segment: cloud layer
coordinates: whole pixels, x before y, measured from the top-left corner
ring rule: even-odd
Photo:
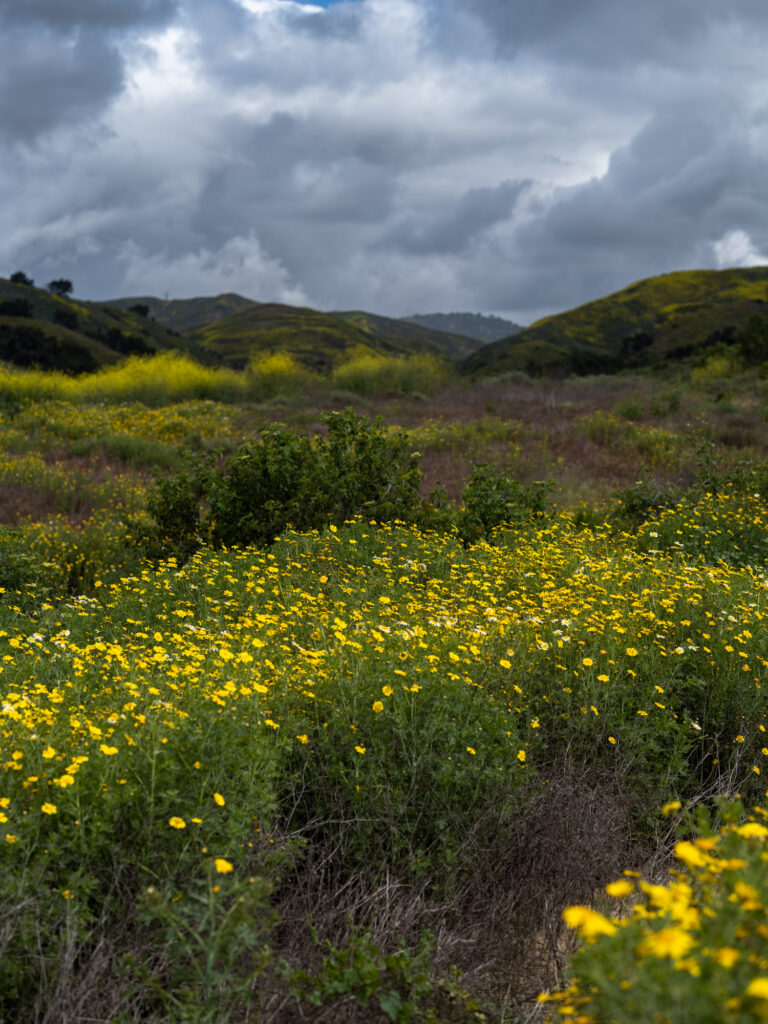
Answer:
[[[512,316],[522,322],[583,302],[648,275],[691,266],[747,265],[768,260],[768,91],[763,66],[768,33],[768,8],[759,0],[684,0],[644,6],[627,0],[539,0],[345,0],[327,5],[278,0],[5,0],[0,9],[0,185],[7,200],[0,208],[0,275],[20,268],[40,280],[66,275],[82,297],[152,294],[190,295],[231,290],[256,298],[404,315],[415,311],[468,309]]]

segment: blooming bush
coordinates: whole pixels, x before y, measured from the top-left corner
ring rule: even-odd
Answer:
[[[587,906],[570,906],[563,914],[566,924],[578,933],[585,944],[572,960],[572,982],[566,992],[541,995],[541,1001],[555,1004],[559,1017],[582,1024],[619,1020],[624,1024],[687,1024],[691,1022],[756,1022],[768,1019],[768,811],[758,806],[746,821],[741,804],[722,805],[725,823],[715,831],[702,819],[692,838],[682,839],[675,845],[676,865],[665,884],[651,884],[630,870],[605,888],[612,905],[607,915]],[[672,801],[664,810],[673,813],[680,805]]]

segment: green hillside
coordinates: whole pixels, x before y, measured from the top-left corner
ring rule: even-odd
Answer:
[[[254,303],[238,313],[210,323],[184,335],[185,339],[210,356],[214,356],[225,364],[236,367],[245,365],[252,355],[272,351],[288,352],[301,363],[317,371],[328,371],[353,354],[365,352],[394,355],[425,351],[440,356],[445,355],[446,348],[456,351],[457,341],[448,335],[444,347],[437,342],[438,332],[422,331],[412,325],[399,328],[400,322],[364,313],[324,313],[312,309],[273,303]]]
[[[708,346],[730,342],[754,315],[768,315],[768,267],[682,271],[651,277],[608,296],[538,322],[516,334],[486,346],[469,356],[462,364],[463,371],[473,374],[491,374],[520,369],[529,373],[614,372],[627,367],[658,366],[690,358]]]
[[[180,333],[195,330],[239,312],[257,303],[235,293],[226,293],[213,297],[199,297],[188,299],[164,300],[151,296],[120,298],[103,303],[106,307],[128,309],[138,306],[146,306],[148,311],[147,315],[162,326]]]
[[[109,308],[102,304],[63,297],[33,286],[14,283],[0,277],[0,360],[20,365],[79,372],[96,369],[131,354],[146,354],[177,347],[179,341],[166,328],[133,311]]]
[[[416,314],[406,319],[412,323],[444,332],[465,336],[476,340],[475,350],[480,345],[492,342],[515,333],[523,329],[520,325],[497,316],[463,312],[450,313]]]
[[[148,296],[114,299],[103,305],[123,309],[145,305],[149,317],[183,335],[182,346],[197,348],[200,355],[220,358],[232,365],[242,365],[252,353],[278,349],[289,351],[299,360],[316,369],[327,368],[334,365],[353,349],[395,354],[399,352],[425,352],[455,361],[463,359],[478,347],[478,343],[468,337],[399,319],[385,317],[361,311],[349,311],[328,313],[282,304],[257,302],[232,293],[217,296],[180,300],[164,300]]]
[[[395,319],[360,311],[350,311],[335,314],[344,318],[370,334],[386,340],[413,352],[427,352],[439,357],[457,361],[463,359],[477,349],[480,343],[472,337],[451,330],[413,322],[410,318]]]

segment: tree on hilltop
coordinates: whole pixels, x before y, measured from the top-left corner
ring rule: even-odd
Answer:
[[[10,277],[10,283],[20,284],[31,287],[34,286],[34,281],[30,278],[22,271],[15,271]]]
[[[48,290],[54,294],[64,297],[68,296],[73,291],[73,285],[70,280],[61,278],[49,282],[47,286]]]

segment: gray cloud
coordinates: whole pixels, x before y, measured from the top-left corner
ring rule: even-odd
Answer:
[[[153,27],[168,21],[175,11],[175,0],[4,0],[0,12],[0,140],[30,142],[52,129],[98,114],[122,91],[125,81],[125,61],[117,44],[120,34],[128,30]]]
[[[643,276],[683,267],[760,260],[768,248],[768,114],[763,89],[768,16],[763,0],[686,0],[648,5],[624,0],[540,0],[347,0],[324,10],[286,0],[7,0],[0,7],[0,188],[15,201],[0,208],[0,273],[22,268],[39,279],[68,276],[83,297],[109,297],[128,290],[181,292],[230,287],[256,298],[296,297],[322,308],[366,308],[392,314],[458,306],[510,315],[521,322],[598,296]]]
[[[42,23],[59,29],[84,28],[89,30],[120,29],[158,24],[168,21],[175,11],[178,0],[4,0],[0,12],[0,19],[7,24],[27,24]]]
[[[503,182],[497,186],[471,189],[447,208],[443,208],[431,219],[423,216],[411,219],[396,225],[385,235],[380,244],[414,254],[441,253],[460,253],[491,227],[508,218],[522,192],[531,185],[530,179],[516,182]]]
[[[0,33],[0,139],[30,141],[65,122],[88,116],[102,109],[106,103],[120,92],[123,84],[123,67],[121,59],[115,50],[90,32],[78,33],[62,39],[51,31],[40,28],[32,36],[15,29]]]

